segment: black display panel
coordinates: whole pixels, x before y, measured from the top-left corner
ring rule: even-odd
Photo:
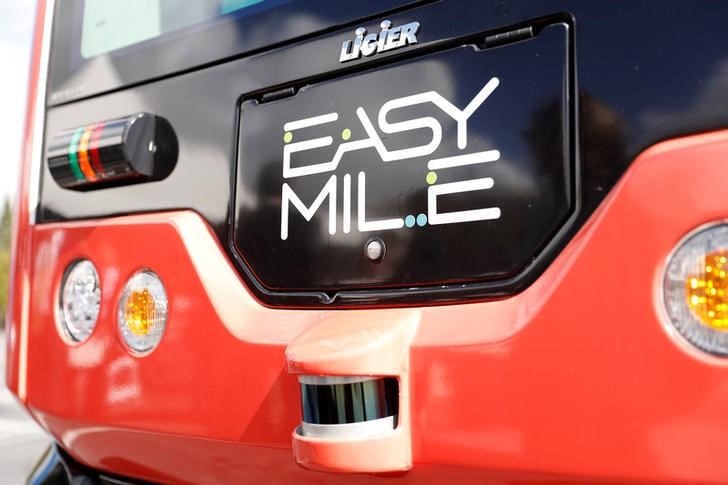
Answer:
[[[536,33],[524,28],[525,39],[491,48],[486,38],[394,63],[372,70],[307,85],[294,95],[273,101],[245,100],[241,106],[234,245],[259,281],[268,289],[333,291],[364,287],[416,286],[500,279],[517,275],[540,251],[573,209],[573,162],[570,151],[568,34],[565,24],[553,24]],[[364,250],[372,240],[383,246],[378,257]]]

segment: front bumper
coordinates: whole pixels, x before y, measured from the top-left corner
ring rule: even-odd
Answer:
[[[11,322],[8,381],[37,421],[77,460],[95,469],[152,481],[210,483],[319,482],[322,474],[299,467],[292,456],[291,433],[300,423],[300,399],[296,377],[289,374],[285,350],[296,337],[314,327],[357,328],[357,321],[377,322],[383,327],[411,324],[415,334],[406,342],[411,470],[389,478],[399,481],[454,480],[473,482],[560,477],[580,480],[724,481],[728,470],[721,452],[728,444],[725,383],[728,371],[724,363],[698,354],[665,329],[659,293],[664,262],[675,244],[694,227],[726,217],[728,131],[665,142],[644,152],[585,226],[534,284],[518,295],[499,301],[415,308],[316,311],[269,309],[252,298],[203,218],[186,211],[31,226],[32,261],[28,276],[28,316]],[[141,268],[152,268],[164,281],[170,300],[168,329],[159,347],[146,357],[131,356],[118,338],[115,318],[119,295],[126,279]],[[80,345],[67,345],[58,332],[56,315],[58,287],[65,267],[80,256],[92,260],[100,272],[102,297],[100,319],[92,336]],[[358,478],[339,473],[325,478],[349,483]]]

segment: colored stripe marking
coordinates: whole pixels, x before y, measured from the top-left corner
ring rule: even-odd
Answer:
[[[99,150],[99,143],[104,125],[104,122],[100,122],[95,127],[91,136],[89,147],[89,156],[92,166],[98,177],[104,177],[106,174],[105,170],[101,162]]]
[[[78,147],[78,154],[79,166],[85,177],[90,181],[96,181],[96,176],[89,162],[89,155],[88,150],[89,140],[93,131],[94,125],[86,127],[80,139]]]
[[[83,127],[76,129],[73,135],[69,144],[68,153],[69,160],[71,169],[76,179],[81,181],[85,180],[84,175],[79,166],[78,158],[77,154],[78,146],[79,141],[84,131]]]

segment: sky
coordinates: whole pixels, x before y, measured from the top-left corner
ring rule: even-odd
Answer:
[[[3,61],[4,70],[0,78],[0,146],[4,147],[5,158],[0,161],[0,198],[15,197],[20,160],[30,60],[35,9],[35,0],[0,0],[0,57]]]

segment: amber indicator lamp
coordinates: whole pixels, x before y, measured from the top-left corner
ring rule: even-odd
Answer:
[[[138,354],[143,354],[152,350],[159,344],[166,330],[168,310],[168,301],[166,291],[159,277],[152,270],[142,270],[131,277],[127,282],[122,292],[118,309],[118,327],[123,340],[132,352]]]
[[[670,323],[668,329],[675,329],[688,342],[701,350],[719,357],[728,357],[728,223],[721,222],[702,226],[686,236],[678,245],[669,259],[666,267],[663,285],[664,304]]]
[[[728,296],[726,292],[728,288],[728,250],[720,250],[706,254],[700,266],[702,271],[688,276],[686,283],[686,297],[690,308],[694,315],[705,325],[711,328],[723,331],[728,331]]]

